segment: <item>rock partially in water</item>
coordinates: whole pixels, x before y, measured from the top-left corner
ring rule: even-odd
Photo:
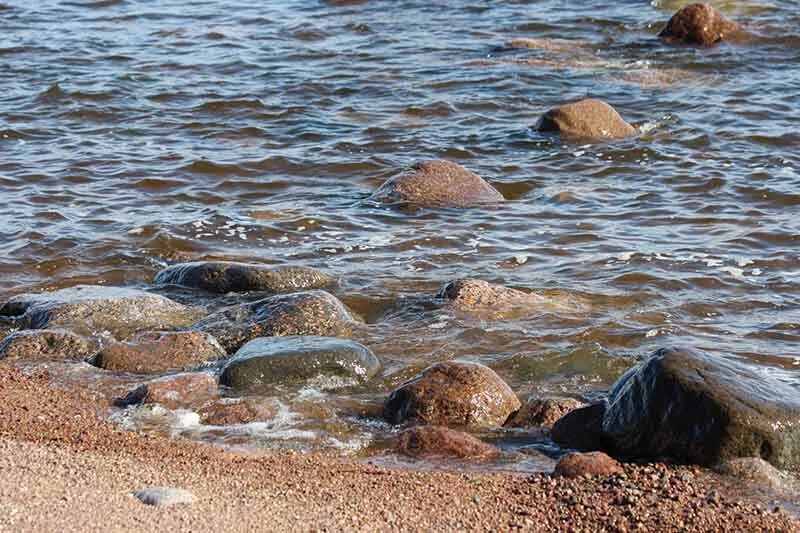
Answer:
[[[94,355],[99,348],[99,344],[96,340],[88,338],[66,330],[25,330],[12,333],[0,342],[0,359],[7,358],[35,360],[45,359],[56,360],[84,360]]]
[[[433,365],[424,370],[421,375],[397,388],[388,398],[384,406],[384,417],[393,424],[411,421],[422,424],[456,426],[479,429],[502,426],[511,414],[520,408],[520,402],[508,385],[491,369],[481,364],[453,361],[449,361]]]
[[[495,447],[476,438],[468,433],[457,431],[441,426],[417,426],[405,430],[399,437],[396,449],[398,453],[412,457],[421,458],[448,457],[481,459],[499,456],[499,450]]]
[[[388,180],[372,195],[371,199],[383,202],[399,202],[428,207],[467,207],[504,201],[502,194],[479,176],[460,165],[449,161],[439,160],[431,160],[415,164],[410,170]]]
[[[24,327],[35,329],[47,329],[62,328],[88,335],[99,332],[108,332],[116,338],[126,338],[138,331],[159,329],[168,330],[188,326],[200,316],[197,311],[159,295],[128,288],[85,285],[36,294],[25,294],[14,297],[0,307],[0,315],[11,316],[21,316]]]
[[[213,375],[206,373],[187,373],[168,376],[152,380],[137,387],[129,392],[125,397],[117,399],[114,404],[119,407],[147,404],[158,404],[169,409],[190,408],[203,405],[218,398],[219,394],[217,379]]]
[[[137,491],[133,494],[142,504],[153,506],[169,506],[179,504],[189,504],[194,502],[195,498],[192,493],[184,489],[168,487],[155,487]]]
[[[164,373],[169,371],[190,370],[224,357],[226,353],[220,344],[209,334],[197,331],[165,332],[151,331],[137,334],[129,341],[112,343],[102,349],[92,362],[97,366],[107,370],[146,374]]]
[[[716,44],[731,36],[742,32],[741,27],[736,23],[730,20],[708,3],[695,3],[686,6],[677,11],[658,35],[662,39],[668,42],[675,42],[707,46]]]
[[[224,426],[246,424],[256,422],[262,422],[273,419],[279,411],[279,403],[272,401],[261,401],[254,398],[238,399],[231,399],[225,398],[202,407],[197,411],[202,423],[206,425]]]
[[[214,336],[229,353],[237,350],[247,342],[258,337],[279,336],[298,336],[307,335],[337,337],[348,337],[357,321],[340,300],[322,289],[274,296],[254,302],[231,307],[207,317],[194,325],[192,329],[207,332]]]
[[[551,426],[568,413],[583,406],[583,403],[573,398],[529,398],[522,406],[507,422],[505,426],[522,428],[529,427]]]
[[[606,409],[606,403],[601,401],[570,411],[554,423],[551,432],[552,439],[561,446],[581,450],[599,450],[604,448],[604,442],[602,430],[603,417]]]
[[[605,477],[614,475],[623,472],[622,465],[617,461],[603,452],[591,452],[585,453],[573,452],[562,457],[558,462],[554,470],[553,475],[558,477],[575,478],[586,476],[600,476]]]
[[[224,368],[220,379],[221,383],[238,391],[254,392],[278,385],[302,385],[312,383],[323,388],[328,388],[365,382],[380,370],[380,362],[370,350],[359,343],[342,339],[314,336],[296,336],[273,338],[257,338],[242,346]]]
[[[449,301],[459,311],[488,318],[508,318],[526,316],[539,313],[572,313],[585,311],[585,306],[577,300],[568,298],[552,298],[474,279],[458,279],[447,283],[440,291],[436,297]]]
[[[797,480],[791,475],[776,468],[768,462],[760,458],[752,457],[730,459],[716,466],[716,470],[722,474],[746,481],[750,484],[754,484],[783,492],[797,492],[799,488]]]
[[[204,261],[172,265],[158,273],[155,279],[155,283],[197,288],[219,293],[255,291],[264,291],[274,293],[282,293],[330,287],[336,285],[336,280],[331,276],[313,268],[286,266],[273,266],[232,262],[222,262]]]
[[[544,114],[537,125],[538,132],[555,132],[567,137],[594,139],[616,139],[634,136],[638,133],[634,127],[626,122],[612,106],[598,99],[590,98],[567,104],[554,108]]]

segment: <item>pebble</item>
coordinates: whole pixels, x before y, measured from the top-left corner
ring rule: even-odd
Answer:
[[[153,506],[169,506],[179,504],[187,504],[195,502],[195,496],[190,492],[184,489],[167,487],[155,487],[140,490],[135,492],[134,495],[142,504]]]

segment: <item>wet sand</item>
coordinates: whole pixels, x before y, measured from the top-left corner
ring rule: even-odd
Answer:
[[[547,474],[528,475],[430,472],[391,470],[325,455],[236,453],[201,444],[121,431],[100,419],[106,408],[79,392],[54,388],[46,374],[28,376],[6,363],[0,366],[0,529],[17,531],[216,530],[427,530],[572,530],[576,531],[679,530],[800,531],[800,524],[784,514],[745,500],[712,475],[698,469],[657,465],[627,465],[624,474],[608,478],[555,479]],[[198,498],[194,503],[169,507],[146,507],[133,497],[132,492],[157,485],[188,489]]]

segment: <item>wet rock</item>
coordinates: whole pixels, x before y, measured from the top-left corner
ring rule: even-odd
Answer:
[[[10,334],[0,342],[0,358],[74,360],[84,360],[95,354],[99,348],[99,343],[92,339],[64,330],[24,330]]]
[[[85,334],[107,331],[117,338],[125,338],[138,331],[160,329],[176,329],[190,324],[198,318],[199,312],[162,296],[135,289],[99,286],[76,286],[69,288],[35,294],[25,294],[14,297],[0,307],[0,315],[11,316],[21,316],[24,327],[34,329],[47,329],[62,328]]]
[[[658,35],[662,39],[668,42],[675,42],[708,46],[718,43],[732,35],[741,32],[741,27],[736,23],[728,19],[708,3],[695,3],[686,6],[677,11]]]
[[[114,342],[103,348],[92,362],[96,366],[108,370],[145,374],[161,373],[180,370],[189,370],[223,357],[227,354],[220,344],[211,336],[205,333],[196,331],[184,331],[180,332],[141,332],[126,342]]]
[[[360,383],[372,378],[380,370],[380,362],[369,349],[358,343],[342,339],[314,336],[257,338],[242,346],[225,367],[220,378],[221,383],[238,391],[257,391],[276,385],[294,385],[311,383],[322,388],[332,388]]]
[[[229,353],[238,349],[247,342],[258,337],[312,335],[317,336],[346,337],[350,335],[356,320],[342,303],[332,295],[322,290],[315,290],[274,296],[254,302],[235,306],[209,316],[194,325],[192,329],[206,332],[214,336]]]
[[[551,430],[551,438],[561,446],[581,450],[603,450],[604,444],[602,429],[602,424],[606,406],[605,402],[597,402],[584,407],[579,408],[569,412],[555,422]]]
[[[469,434],[440,426],[417,426],[406,430],[400,435],[396,449],[398,453],[412,457],[420,458],[445,457],[468,458],[489,458],[498,456],[500,452],[497,448],[478,439]]]
[[[781,471],[773,466],[768,462],[760,458],[752,457],[730,459],[715,468],[720,473],[746,481],[750,484],[754,484],[780,491],[797,491],[799,487],[796,479],[791,475]]]
[[[449,361],[430,366],[414,379],[402,385],[391,394],[384,405],[384,417],[393,424],[411,421],[422,424],[487,428],[502,426],[511,414],[520,408],[520,402],[508,385],[491,369],[481,364],[453,361]]]
[[[517,316],[526,316],[538,313],[571,312],[585,312],[585,306],[577,300],[568,298],[552,298],[474,279],[458,279],[447,283],[440,291],[436,297],[449,301],[458,311],[490,318],[511,318]]]
[[[202,423],[206,425],[226,426],[261,422],[273,419],[277,415],[279,407],[276,402],[258,401],[254,399],[223,399],[201,407],[198,412]]]
[[[137,491],[133,494],[142,504],[153,506],[169,506],[179,504],[186,504],[193,503],[195,499],[194,495],[190,492],[184,489],[167,487],[155,487]]]
[[[537,129],[542,132],[555,132],[568,137],[602,139],[611,139],[629,137],[636,135],[637,130],[623,119],[613,107],[598,99],[585,99],[577,102],[566,104],[555,108],[547,112],[539,121]]]
[[[337,283],[334,278],[318,270],[304,267],[275,266],[230,262],[193,262],[173,265],[159,272],[155,279],[155,283],[197,288],[219,293],[255,291],[264,291],[274,293],[282,293],[330,287]]]
[[[553,475],[558,477],[575,478],[583,476],[609,476],[621,473],[623,469],[620,463],[603,452],[592,452],[584,453],[574,452],[563,456],[556,465]]]
[[[402,202],[420,206],[447,207],[466,207],[489,203],[495,203],[504,201],[502,194],[479,176],[456,163],[440,160],[418,162],[409,170],[388,180],[372,195],[371,199],[383,202]]]
[[[129,392],[125,397],[115,400],[114,404],[119,407],[125,407],[133,405],[152,404],[156,403],[169,409],[188,408],[199,406],[214,400],[218,397],[218,383],[215,377],[207,373],[188,373],[168,376],[150,381],[137,387]]]
[[[518,427],[522,428],[527,427],[551,426],[558,420],[571,411],[583,406],[583,403],[573,398],[529,398],[522,406],[507,422],[505,426],[512,427]]]

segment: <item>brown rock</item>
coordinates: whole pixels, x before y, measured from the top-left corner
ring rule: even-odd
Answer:
[[[153,380],[139,386],[131,391],[124,397],[113,402],[119,407],[125,407],[131,405],[149,404],[156,403],[170,409],[197,407],[215,399],[219,396],[217,379],[213,375],[206,373],[188,373],[169,376]]]
[[[682,8],[673,15],[665,27],[657,36],[668,42],[676,42],[706,46],[711,46],[723,40],[732,34],[740,32],[741,28],[738,24],[728,19],[708,3],[695,3]]]
[[[486,428],[502,426],[511,414],[520,407],[520,402],[508,385],[491,369],[481,364],[453,361],[447,361],[429,367],[418,377],[402,385],[391,394],[384,406],[384,417],[392,423],[397,424],[409,420],[424,424],[458,426],[473,428]]]
[[[522,406],[507,422],[505,426],[514,427],[525,427],[552,426],[557,420],[561,418],[569,412],[583,406],[581,402],[572,398],[529,398]]]
[[[510,318],[516,316],[525,316],[538,313],[557,312],[580,312],[585,311],[585,306],[580,302],[571,298],[556,298],[544,296],[534,293],[530,293],[480,280],[466,279],[459,279],[447,283],[440,291],[436,297],[449,300],[457,310],[490,318]]]
[[[540,120],[537,126],[538,130],[544,132],[556,132],[568,137],[582,138],[611,139],[628,137],[636,135],[637,130],[623,119],[613,107],[598,99],[586,99],[567,104],[555,108],[547,112]]]
[[[373,194],[372,199],[384,202],[403,202],[421,206],[458,207],[467,207],[481,204],[503,202],[504,196],[479,176],[460,165],[449,161],[432,160],[417,163],[408,171],[388,180]]]
[[[112,343],[101,350],[93,362],[96,366],[108,370],[146,374],[192,369],[209,362],[217,360],[225,356],[226,352],[211,335],[196,331],[168,332],[151,332],[138,333],[131,341]]]
[[[621,473],[623,469],[620,463],[603,452],[592,452],[584,453],[574,452],[566,455],[561,458],[556,465],[553,475],[558,477],[575,478],[583,476],[609,476]]]
[[[229,425],[236,425],[269,420],[276,416],[278,409],[278,405],[274,403],[257,402],[253,400],[220,400],[202,407],[198,412],[203,424],[220,426]]]
[[[397,445],[397,453],[413,457],[446,457],[469,458],[489,458],[499,455],[499,450],[495,447],[484,442],[467,433],[457,431],[441,426],[418,426],[406,430],[400,435]]]
[[[8,335],[0,344],[0,358],[39,359],[82,360],[92,356],[99,347],[96,341],[68,331],[60,330],[23,330]]]

